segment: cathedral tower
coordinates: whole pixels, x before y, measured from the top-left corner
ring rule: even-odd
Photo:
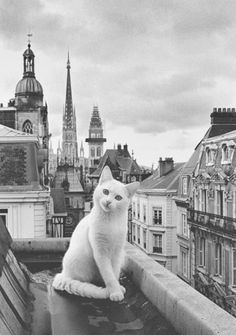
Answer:
[[[61,155],[62,163],[66,163],[72,166],[75,166],[78,160],[78,147],[77,138],[76,123],[76,119],[75,110],[73,106],[72,95],[71,83],[70,68],[71,68],[70,63],[69,54],[68,52],[67,71],[66,94],[65,105],[63,117],[63,123],[62,146],[62,151]]]
[[[99,160],[103,155],[103,145],[105,141],[106,143],[106,138],[103,137],[103,127],[101,119],[99,113],[98,107],[94,106],[91,119],[90,121],[89,132],[89,136],[90,137],[86,138],[86,142],[88,142],[89,148],[89,167],[90,169],[94,169],[98,166]]]

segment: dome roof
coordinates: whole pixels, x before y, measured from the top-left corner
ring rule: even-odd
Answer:
[[[35,77],[25,77],[18,82],[16,86],[15,95],[21,95],[27,93],[41,95],[43,95],[43,90],[41,84],[37,81]]]

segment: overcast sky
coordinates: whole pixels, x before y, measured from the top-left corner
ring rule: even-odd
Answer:
[[[27,46],[27,34],[29,30],[33,35],[31,45],[35,55],[35,67],[36,77],[43,86],[44,97],[48,104],[50,128],[55,148],[61,135],[63,106],[65,101],[66,71],[67,52],[70,51],[73,102],[76,108],[78,135],[79,143],[88,136],[88,129],[93,105],[98,104],[103,123],[107,142],[105,148],[113,148],[114,144],[128,144],[130,152],[133,150],[138,163],[146,165],[156,164],[160,157],[173,157],[175,161],[186,161],[210,125],[210,117],[213,107],[236,107],[236,1],[214,0],[175,0],[69,0],[0,0],[0,101],[6,105],[9,99],[14,97],[16,83],[22,78],[23,66],[22,55]]]

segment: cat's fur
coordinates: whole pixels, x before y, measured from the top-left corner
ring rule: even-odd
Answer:
[[[112,301],[119,301],[124,298],[125,288],[118,283],[123,257],[124,246],[127,233],[127,216],[130,199],[139,186],[138,182],[125,185],[114,179],[108,166],[104,167],[99,183],[94,192],[94,206],[90,214],[83,219],[77,226],[71,237],[70,245],[63,259],[63,264],[62,272],[56,275],[52,284],[55,289],[60,290],[64,290],[70,293],[86,297],[100,298],[104,299],[109,297]]]

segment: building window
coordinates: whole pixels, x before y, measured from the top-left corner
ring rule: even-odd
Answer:
[[[162,208],[153,208],[153,224],[155,225],[157,224],[162,225]]]
[[[140,204],[138,201],[137,206],[137,218],[140,219]]]
[[[8,213],[8,209],[0,209],[0,217],[2,220],[2,221],[5,225],[6,227],[7,225],[7,219]]]
[[[146,205],[143,205],[143,222],[146,222]]]
[[[28,134],[33,134],[33,126],[31,122],[31,121],[28,120],[24,122],[22,130],[24,130],[22,131]]]
[[[206,164],[207,166],[211,166],[214,165],[216,154],[217,146],[213,144],[210,146],[206,147]]]
[[[136,216],[136,212],[135,207],[136,209],[135,202],[134,201],[132,205],[133,215],[134,219]]]
[[[217,190],[217,200],[216,198],[217,204],[217,213],[218,215],[222,215],[223,217],[223,191],[221,190]]]
[[[187,217],[185,213],[182,213],[182,233],[183,235],[188,237],[188,230],[187,221]]]
[[[186,277],[187,277],[187,255],[185,251],[181,251],[181,264],[182,270],[181,268],[182,272],[182,275]]]
[[[221,276],[222,274],[222,245],[220,243],[216,243],[215,248],[215,275],[217,275]]]
[[[66,197],[65,199],[65,203],[66,207],[70,207],[70,198]]]
[[[95,157],[95,148],[93,147],[91,147],[91,157]]]
[[[101,157],[101,147],[97,147],[97,157]]]
[[[236,286],[236,249],[233,249],[233,255],[232,270],[233,279],[232,282],[233,286]]]
[[[147,230],[143,229],[143,246],[146,250],[146,240],[147,236],[146,231]]]
[[[139,245],[140,243],[140,226],[137,226],[137,241]]]
[[[132,224],[132,233],[133,241],[137,240],[136,239],[135,229],[136,225],[134,224]]]
[[[224,164],[228,164],[232,162],[232,160],[234,152],[235,145],[234,141],[227,141],[229,142],[222,143],[222,158],[221,163]]]
[[[206,243],[205,238],[201,237],[200,240],[199,255],[199,266],[205,267],[205,247]]]
[[[153,234],[153,253],[162,253],[162,235],[160,234]]]
[[[183,195],[187,195],[187,177],[183,177],[182,180],[182,193]]]
[[[207,194],[206,189],[202,189],[201,192],[201,211],[206,212],[207,212]]]

